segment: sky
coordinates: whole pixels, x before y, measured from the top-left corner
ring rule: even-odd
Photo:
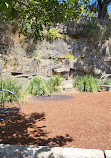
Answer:
[[[111,12],[111,3],[108,7],[108,11]]]

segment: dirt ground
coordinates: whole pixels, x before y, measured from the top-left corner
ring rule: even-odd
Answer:
[[[61,100],[55,101],[51,100],[35,101],[37,100],[32,101],[32,100],[27,103],[23,103],[21,112],[16,112],[12,115],[7,117],[8,118],[0,123],[0,143],[17,144],[25,145],[29,145],[56,146],[66,147],[83,148],[97,149],[106,150],[111,149],[111,92],[99,92],[97,93],[85,93],[71,94],[75,98],[65,100]]]

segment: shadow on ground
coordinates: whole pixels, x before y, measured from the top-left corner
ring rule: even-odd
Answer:
[[[25,115],[25,114],[18,112],[20,111],[15,111],[14,113],[9,116],[5,119],[0,122],[0,144],[3,143],[3,144],[24,145],[29,145],[46,146],[61,146],[59,147],[66,145],[67,141],[68,142],[74,141],[73,140],[67,133],[65,137],[63,136],[57,136],[53,138],[49,138],[48,136],[48,132],[45,130],[46,126],[38,126],[38,122],[43,121],[45,121],[45,114],[43,113],[33,113],[29,115]]]

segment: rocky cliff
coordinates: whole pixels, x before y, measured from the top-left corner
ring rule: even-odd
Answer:
[[[67,26],[58,27],[58,29],[61,33],[65,33],[66,38],[64,39],[59,38],[54,40],[50,44],[49,42],[45,40],[42,42],[37,42],[39,43],[35,44],[34,45],[32,41],[27,39],[23,36],[22,35],[19,39],[19,35],[18,33],[14,34],[11,32],[11,26],[3,23],[0,23],[0,51],[3,70],[3,75],[6,79],[6,77],[10,77],[18,79],[21,83],[25,83],[24,85],[34,76],[46,76],[46,77],[50,75],[50,73],[49,69],[45,68],[44,66],[51,63],[49,57],[51,57],[53,61],[52,60],[53,64],[55,62],[59,63],[59,67],[54,67],[54,72],[64,73],[70,75],[67,77],[73,77],[74,76],[87,74],[91,74],[95,76],[100,76],[104,73],[111,73],[111,40],[108,40],[102,43],[96,49],[94,45],[92,45],[89,41],[82,37],[76,38],[73,37],[68,35],[68,32],[72,32],[70,31],[73,30],[73,25],[67,27]],[[67,55],[72,53],[73,57],[74,58],[68,60]],[[79,36],[82,29],[80,28],[78,32]],[[73,31],[73,35],[78,33]],[[60,30],[63,29],[63,31]]]

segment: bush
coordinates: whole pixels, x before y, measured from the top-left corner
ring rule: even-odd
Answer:
[[[59,91],[60,87],[61,85],[62,87],[62,83],[64,79],[62,79],[64,78],[59,75],[55,75],[52,80],[52,91],[55,92]]]
[[[28,87],[28,90],[30,94],[37,95],[42,95],[46,94],[50,92],[50,80],[44,81],[46,80],[42,80],[41,78],[34,77],[36,78],[33,78],[33,79],[30,83]],[[59,91],[59,89],[62,84],[63,78],[60,76],[54,76],[52,79],[52,91],[54,92],[57,91],[55,92]]]
[[[111,85],[111,79],[106,79],[103,81],[103,85]]]
[[[97,23],[97,21],[93,19],[94,20],[91,20],[86,23],[84,23],[84,26],[83,33],[86,38],[88,38],[88,40],[94,42],[98,43],[103,40],[109,39],[109,38],[111,35],[111,29],[109,25],[105,26],[103,26]]]
[[[43,31],[43,34],[47,41],[49,41],[51,43],[54,39],[58,38],[65,39],[65,36],[60,34],[56,29],[50,29],[48,32],[47,30]]]
[[[35,95],[42,95],[46,94],[48,90],[47,89],[47,88],[46,84],[47,86],[46,81],[44,81],[40,78],[36,77],[32,79],[28,87],[28,90],[30,94]]]
[[[106,79],[102,81],[103,80],[99,81],[99,85],[111,85],[111,79],[108,78]],[[101,90],[107,90],[107,87],[100,87]]]
[[[15,80],[14,80],[8,79],[10,80],[5,80],[3,84],[3,89],[6,89],[12,91],[19,99],[21,96],[21,94],[22,86],[18,84],[19,83]],[[17,101],[15,97],[15,96],[8,92],[4,92],[4,99],[6,102],[10,102]],[[0,94],[0,102],[2,102],[2,91]],[[0,89],[2,89],[1,86],[1,82],[0,85]]]
[[[77,76],[74,80],[73,85],[74,88],[78,88],[81,92],[94,92],[98,91],[99,88],[98,83],[98,79],[93,77],[94,76],[88,75],[90,76],[86,75],[81,77]]]
[[[102,39],[102,33],[101,26],[97,24],[97,21],[95,20],[90,20],[89,22],[84,24],[84,36],[87,38],[89,39],[87,40],[94,41],[94,40],[98,41]]]
[[[71,54],[67,53],[66,55],[66,59],[74,59],[74,56]]]

